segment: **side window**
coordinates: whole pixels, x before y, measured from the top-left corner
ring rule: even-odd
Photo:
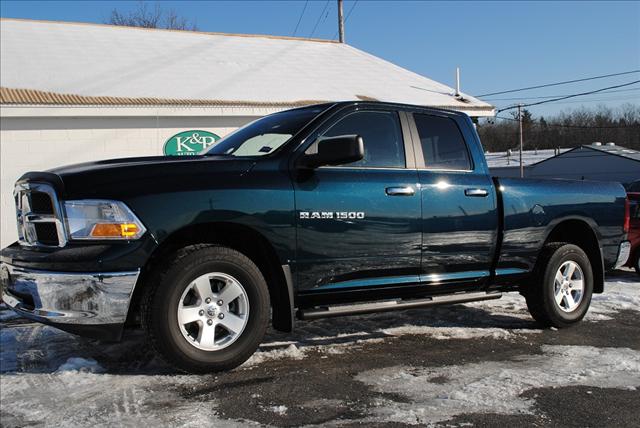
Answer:
[[[364,158],[360,161],[349,164],[348,166],[367,167],[405,168],[405,159],[404,146],[399,118],[397,112],[371,111],[361,111],[352,113],[344,117],[325,131],[322,137],[331,137],[345,135],[359,135],[363,138],[364,146]],[[310,147],[311,151],[316,150],[315,147]]]
[[[450,118],[420,114],[414,114],[414,117],[420,140],[426,167],[430,169],[461,170],[469,170],[472,168],[466,143],[455,121]]]

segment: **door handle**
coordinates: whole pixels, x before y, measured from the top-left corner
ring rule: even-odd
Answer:
[[[405,187],[389,187],[385,189],[386,194],[390,196],[411,196],[415,194],[415,190],[413,187],[407,186]]]
[[[473,188],[471,189],[466,189],[465,191],[465,195],[471,197],[487,197],[489,193],[486,189],[477,188]]]

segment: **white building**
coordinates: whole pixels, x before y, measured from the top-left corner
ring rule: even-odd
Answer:
[[[108,158],[162,154],[166,142],[179,133],[205,145],[255,118],[284,109],[319,102],[337,100],[381,100],[442,107],[464,111],[472,116],[493,116],[493,106],[466,95],[456,98],[453,89],[350,46],[332,41],[251,35],[238,35],[119,27],[106,25],[7,19],[0,19],[0,69],[1,245],[5,246],[16,238],[12,192],[13,182],[27,170],[40,170],[71,163]]]
[[[553,150],[539,151],[541,158],[533,156],[525,156],[524,168],[525,178],[550,178],[604,181],[615,181],[625,184],[640,179],[640,151],[625,148],[612,143],[603,144],[599,143],[594,143],[567,150],[562,148],[559,154],[553,156]],[[498,157],[492,162],[488,162],[492,174],[499,177],[518,177],[520,173],[518,152],[513,152],[509,165],[505,165],[504,156]]]

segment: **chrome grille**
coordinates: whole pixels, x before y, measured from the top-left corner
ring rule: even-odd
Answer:
[[[60,205],[54,190],[50,185],[42,183],[29,183],[21,182],[16,184],[14,195],[15,200],[19,242],[23,245],[31,246],[60,247],[66,245],[66,235],[62,218]]]

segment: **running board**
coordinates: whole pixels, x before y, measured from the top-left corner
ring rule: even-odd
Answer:
[[[470,293],[462,293],[438,296],[420,299],[402,299],[346,305],[340,305],[303,309],[299,310],[297,314],[299,319],[306,320],[310,320],[322,318],[371,313],[424,307],[444,304],[463,303],[477,301],[496,299],[502,297],[500,292],[474,292]]]

